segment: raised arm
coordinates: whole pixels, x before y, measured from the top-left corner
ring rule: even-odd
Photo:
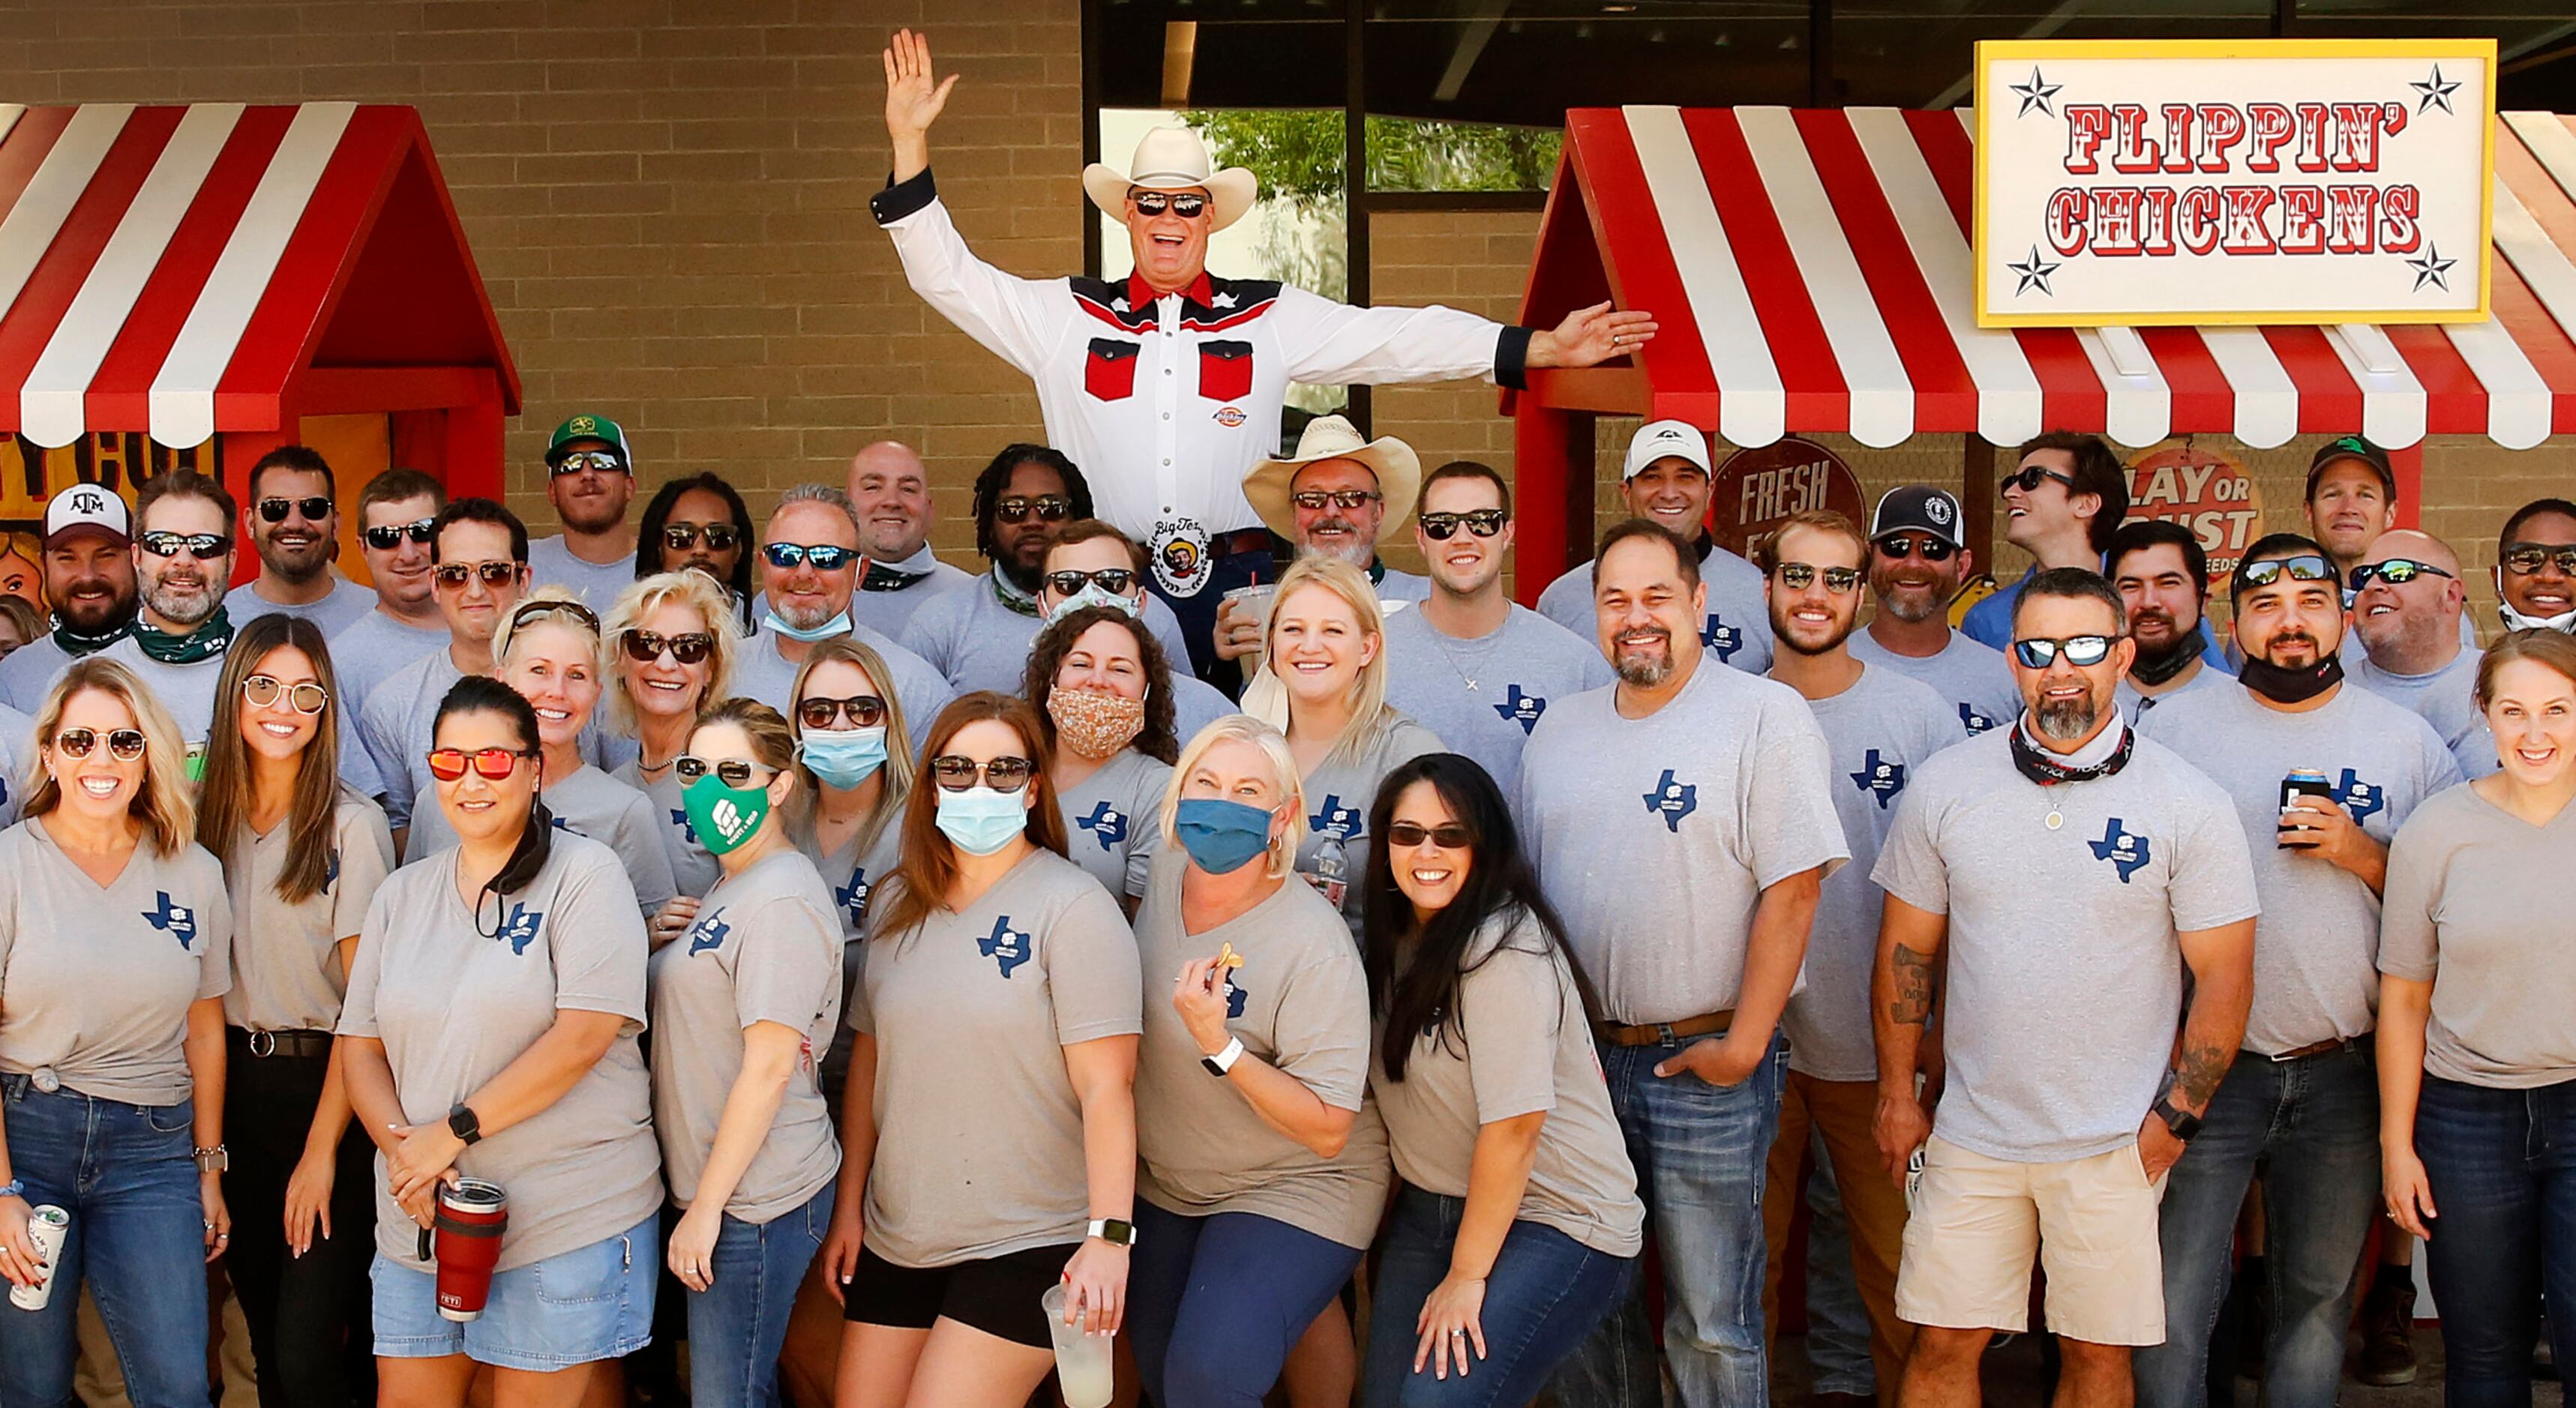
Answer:
[[[1323,1159],[1339,1156],[1356,1121],[1356,1111],[1331,1104],[1297,1076],[1246,1051],[1232,1063],[1225,1078],[1266,1124]],[[1204,1057],[1216,1057],[1234,1040],[1225,1023],[1223,976],[1214,957],[1194,960],[1181,969],[1171,1001]]]
[[[882,54],[887,82],[886,119],[892,145],[894,179],[899,185],[929,168],[928,128],[936,121],[959,75],[935,81],[926,36],[900,29]]]

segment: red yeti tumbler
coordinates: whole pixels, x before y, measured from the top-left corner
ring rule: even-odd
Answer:
[[[498,1184],[466,1177],[440,1191],[435,1221],[436,1296],[440,1315],[451,1321],[463,1322],[478,1319],[484,1310],[507,1223],[506,1192]]]

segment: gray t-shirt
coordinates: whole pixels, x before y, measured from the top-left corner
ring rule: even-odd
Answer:
[[[1207,724],[1242,711],[1236,701],[1221,691],[1187,672],[1185,656],[1169,678],[1173,694],[1176,740],[1184,748]]]
[[[1081,782],[1056,794],[1065,826],[1069,856],[1114,896],[1143,896],[1148,868],[1160,842],[1159,811],[1173,768],[1130,747],[1122,750]]]
[[[1001,600],[991,573],[974,578],[963,589],[939,594],[912,612],[898,637],[900,644],[929,663],[960,693],[983,690],[1020,695],[1032,650],[1044,624],[1040,615],[1019,613]],[[1150,592],[1145,595],[1142,619],[1167,656],[1186,674],[1190,657],[1178,622],[1168,606]]]
[[[1701,641],[1712,657],[1744,673],[1763,674],[1770,668],[1774,646],[1763,590],[1764,575],[1749,562],[1724,548],[1712,546],[1700,563],[1708,611],[1700,631]],[[1562,574],[1541,593],[1536,609],[1586,641],[1598,642],[1592,563],[1587,562]]]
[[[1804,699],[1789,687],[1739,671],[1700,668],[1664,707],[1639,720],[1618,715],[1615,686],[1552,703],[1524,755],[1515,817],[1545,893],[1565,924],[1576,959],[1596,984],[1607,1018],[1622,1024],[1679,1021],[1736,1007],[1752,919],[1763,889],[1806,870],[1839,868],[1849,855],[1830,794],[1828,745]]]
[[[869,1249],[898,1267],[930,1268],[1081,1241],[1089,1218],[1082,1106],[1071,1082],[1063,1047],[1141,1031],[1142,982],[1134,939],[1109,894],[1071,862],[1042,848],[1027,856],[962,911],[937,910],[914,932],[874,936],[848,1023],[877,1042],[873,1107],[878,1142],[866,1182],[865,1237]]]
[[[666,768],[652,781],[642,779],[640,757],[629,757],[608,774],[611,779],[641,793],[645,797],[671,871],[676,893],[701,898],[716,884],[720,874],[720,863],[704,848],[687,817],[682,797],[683,786],[674,769]]]
[[[1375,1235],[1390,1179],[1384,1127],[1365,1103],[1371,1015],[1360,954],[1321,897],[1292,877],[1250,910],[1227,923],[1193,934],[1185,933],[1180,904],[1187,857],[1168,852],[1156,860],[1134,930],[1143,970],[1157,978],[1157,999],[1146,1003],[1136,1082],[1140,1199],[1190,1218],[1242,1212],[1272,1218],[1350,1247],[1367,1247]],[[1211,1078],[1162,981],[1192,960],[1216,956],[1228,942],[1246,961],[1226,979],[1227,1027],[1251,1055],[1295,1078],[1328,1106],[1356,1114],[1344,1149],[1328,1160],[1270,1126],[1231,1082]]]
[[[871,845],[861,848],[855,835],[832,854],[822,854],[810,826],[791,823],[791,835],[821,876],[844,940],[840,948],[839,989],[845,1013],[855,1002],[867,952],[866,923],[870,901],[877,885],[894,875],[899,860],[901,815],[889,816]],[[822,1091],[837,1113],[844,1086],[853,1033],[844,1022],[823,1056]]]
[[[2348,680],[2373,694],[2412,710],[2432,726],[2452,753],[2464,777],[2475,779],[2501,770],[2501,761],[2486,719],[2476,706],[2473,690],[2484,652],[2472,646],[2461,650],[2450,663],[2425,675],[2403,675],[2381,669],[2362,651],[2347,651],[2344,656]]]
[[[1468,1196],[1475,1143],[1482,1126],[1532,1113],[1546,1115],[1516,1217],[1555,1229],[1587,1247],[1614,1256],[1635,1256],[1642,1247],[1643,1210],[1625,1140],[1609,1099],[1593,1037],[1568,965],[1547,949],[1536,923],[1525,916],[1507,927],[1493,920],[1475,942],[1459,980],[1456,1034],[1440,1028],[1415,1039],[1402,1081],[1389,1081],[1375,1040],[1371,1044],[1369,1086],[1388,1133],[1394,1167],[1407,1184],[1455,1199]]]
[[[1940,1138],[1992,1159],[2037,1163],[2081,1159],[2130,1145],[2169,1069],[2182,1001],[2183,964],[2177,934],[2230,925],[2260,912],[2245,838],[2226,793],[2162,744],[2141,738],[2120,773],[2045,788],[2021,775],[2010,756],[2010,733],[2000,729],[1934,755],[1910,783],[1874,872],[1888,896],[1949,919],[1943,1006],[1948,1077],[1934,1123]]]
[[[542,794],[557,829],[604,843],[615,852],[630,881],[644,914],[653,914],[678,891],[653,806],[641,792],[586,763],[567,776],[547,784]],[[425,859],[457,845],[457,837],[431,787],[424,787],[415,799],[405,850],[406,863]]]
[[[230,949],[234,978],[224,1001],[227,1024],[253,1031],[331,1031],[337,1023],[347,979],[336,948],[341,940],[360,934],[373,895],[396,864],[389,830],[377,805],[344,789],[336,807],[324,889],[291,905],[278,894],[278,882],[291,853],[289,823],[283,820],[263,836],[242,825],[223,861],[237,934]]]
[[[0,703],[32,717],[39,713],[51,683],[75,657],[64,651],[48,631],[0,658]]]
[[[660,1157],[651,1125],[650,1082],[638,1041],[647,1017],[647,938],[634,897],[613,851],[583,837],[557,834],[546,864],[527,886],[498,901],[484,897],[482,923],[499,927],[488,937],[458,890],[454,849],[399,869],[382,884],[367,916],[337,1031],[382,1042],[407,1124],[438,1122],[546,1035],[563,1010],[607,1013],[625,1019],[606,1053],[555,1102],[511,1127],[490,1133],[457,1157],[459,1173],[500,1183],[509,1194],[509,1224],[496,1268],[504,1272],[626,1232],[659,1209],[664,1199]],[[377,1251],[393,1264],[420,1272],[434,1269],[418,1256],[417,1226],[390,1197],[381,1153],[377,1160]]]
[[[2024,706],[2008,658],[2001,652],[1954,630],[1939,653],[1924,657],[1900,655],[1880,644],[1865,630],[1855,631],[1847,641],[1852,658],[1908,676],[1933,688],[1952,708],[1954,721],[1968,738],[2019,718]]]
[[[1354,939],[1361,933],[1364,904],[1364,884],[1371,839],[1367,832],[1369,815],[1384,777],[1402,763],[1420,755],[1446,751],[1440,737],[1396,711],[1389,710],[1376,734],[1345,754],[1337,752],[1303,779],[1307,829],[1296,858],[1296,870],[1339,908]],[[1338,883],[1327,876],[1326,856],[1338,852],[1343,869]]]
[[[2270,1056],[2327,1040],[2364,1037],[2375,1027],[2381,900],[2361,879],[2313,854],[2277,845],[2282,782],[2292,769],[2322,771],[2341,805],[2371,838],[2385,845],[2422,801],[2460,781],[2458,766],[2428,724],[2407,709],[2347,685],[2316,709],[2293,714],[2267,708],[2243,686],[2192,692],[2146,712],[2138,731],[2165,744],[2219,785],[2233,801],[2245,834],[2264,914],[2257,921],[2253,997],[2243,1049]]]
[[[535,540],[529,544],[528,562],[531,586],[560,585],[572,591],[592,610],[604,616],[619,594],[636,581],[634,555],[630,553],[605,564],[593,564],[574,556],[564,536],[558,535]]]
[[[2535,826],[2497,806],[2463,783],[2426,800],[2399,831],[2390,851],[2378,967],[2390,977],[2433,984],[2426,1036],[2425,1070],[2444,1079],[2496,1089],[2531,1089],[2576,1079],[2576,965],[2567,943],[2565,871],[2576,850],[2576,806],[2566,807],[2544,826]]]
[[[20,1075],[51,1068],[67,1089],[101,1100],[161,1108],[189,1098],[193,1082],[182,1050],[188,1009],[198,999],[224,995],[230,987],[233,923],[220,863],[194,843],[167,857],[140,843],[114,882],[102,887],[60,850],[37,817],[0,832],[0,1073]]]
[[[229,618],[237,629],[262,616],[277,614],[313,621],[329,640],[375,609],[378,595],[373,590],[333,573],[331,590],[317,602],[288,605],[276,604],[258,595],[255,578],[232,589],[224,596]]]
[[[433,653],[444,653],[453,638],[443,621],[427,627],[415,625],[380,610],[372,610],[329,638],[327,645],[347,714],[360,718],[375,688],[398,671]]]
[[[1521,754],[1533,729],[1551,701],[1611,684],[1616,677],[1596,646],[1534,611],[1513,604],[1502,627],[1474,639],[1451,637],[1433,628],[1418,609],[1391,617],[1385,625],[1386,701],[1430,727],[1453,750],[1479,763],[1508,798],[1516,787]]]
[[[389,826],[399,831],[413,824],[412,804],[430,782],[424,757],[433,745],[437,710],[446,692],[463,675],[447,649],[434,649],[388,676],[371,694],[357,727],[361,742],[382,783],[380,790]]]
[[[1783,1014],[1793,1068],[1817,1079],[1842,1082],[1875,1080],[1876,1068],[1870,998],[1884,897],[1871,873],[1909,782],[1933,754],[1960,741],[1958,713],[1929,686],[1891,671],[1866,664],[1856,682],[1834,697],[1807,701],[1830,750],[1828,784],[1850,861],[1824,881],[1807,948],[1801,986]]]
[[[743,1067],[747,1029],[762,1021],[800,1032],[804,1047],[767,1135],[724,1205],[725,1214],[762,1225],[810,1200],[838,1172],[839,1143],[818,1084],[818,1061],[833,1041],[841,1010],[840,929],[828,891],[810,860],[791,847],[763,858],[708,892],[690,929],[651,956],[649,975],[655,1039],[651,1055],[654,1121],[673,1201],[685,1208],[695,1201],[731,1091]]]
[[[917,751],[926,742],[931,725],[956,693],[936,668],[899,644],[863,626],[854,626],[852,636],[878,651],[892,677],[890,685],[904,710],[908,732]],[[765,630],[740,646],[730,687],[735,696],[755,699],[787,715],[800,662],[789,661],[778,651],[780,636]],[[889,681],[878,681],[880,688],[889,687]]]
[[[935,562],[927,578],[899,590],[860,590],[854,594],[850,609],[854,621],[889,637],[898,637],[912,614],[930,601],[947,592],[975,584],[977,576],[944,562]],[[756,601],[752,619],[764,620],[767,610],[765,594]]]
[[[2205,692],[2224,692],[2220,687],[2236,688],[2238,682],[2230,675],[2205,663],[2188,680],[2154,695],[2148,695],[2138,690],[2126,675],[2120,678],[2115,687],[2115,703],[2124,718],[2134,725],[2142,724],[2144,719],[2159,709],[2191,696]]]
[[[212,728],[216,689],[226,656],[220,653],[195,662],[175,664],[156,661],[145,654],[133,636],[127,636],[97,652],[99,658],[116,660],[130,668],[172,715],[185,744],[192,774],[200,763]],[[363,746],[351,711],[339,710],[340,776],[342,782],[362,795],[373,796],[382,790],[381,773]]]
[[[0,704],[0,828],[16,824],[23,799],[23,789],[40,767],[39,756],[32,718],[4,704]]]
[[[1432,588],[1427,576],[1409,573],[1391,567],[1380,561],[1373,586],[1382,605],[1388,603],[1414,603],[1427,599]]]

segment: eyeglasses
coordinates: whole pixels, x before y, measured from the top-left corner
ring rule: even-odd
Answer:
[[[514,632],[530,620],[552,614],[568,616],[597,634],[600,628],[598,616],[579,601],[549,600],[524,601],[514,608],[510,616],[510,624]]]
[[[640,663],[655,663],[666,650],[682,665],[695,665],[707,659],[713,647],[713,636],[706,632],[689,632],[666,637],[657,633],[640,630],[628,630],[622,637],[623,647],[630,658]]]
[[[576,452],[565,456],[552,465],[552,476],[558,477],[590,471],[605,473],[625,473],[627,468],[623,460],[613,452],[602,450]]]
[[[293,712],[304,715],[318,715],[328,702],[328,692],[317,682],[301,682],[289,686],[272,677],[255,674],[244,678],[243,687],[244,700],[253,707],[266,708],[276,706],[282,695]]]
[[[434,748],[424,756],[433,778],[444,783],[460,780],[469,768],[486,780],[497,781],[509,778],[518,767],[521,759],[539,757],[538,751],[489,748],[470,752],[454,748]]]
[[[740,530],[732,524],[708,524],[672,523],[663,528],[663,540],[668,550],[681,551],[691,549],[702,535],[710,551],[722,552],[734,549],[740,539]]]
[[[2301,554],[2290,557],[2243,563],[2237,570],[2235,581],[2238,590],[2268,586],[2286,577],[2294,581],[2335,583],[2338,579],[2335,570],[2324,556],[2313,554]],[[2570,548],[2571,555],[2576,555],[2576,548]]]
[[[308,520],[319,521],[333,512],[333,502],[328,496],[311,496],[298,499],[279,497],[260,499],[257,506],[260,517],[266,522],[272,524],[283,522],[292,509]]]
[[[998,521],[1014,524],[1023,523],[1033,511],[1041,521],[1050,523],[1062,521],[1070,513],[1071,505],[1067,498],[1055,495],[1044,495],[1035,497],[1017,496],[999,499],[993,507]]]
[[[1061,597],[1071,597],[1083,590],[1086,584],[1097,584],[1103,591],[1116,595],[1125,595],[1136,580],[1136,574],[1129,568],[1103,568],[1087,572],[1069,569],[1046,573],[1046,584]]]
[[[1830,566],[1819,569],[1809,563],[1784,562],[1777,565],[1776,572],[1782,584],[1792,590],[1804,590],[1814,582],[1821,570],[1823,582],[1828,591],[1838,595],[1850,593],[1857,589],[1861,574],[1858,568]]]
[[[231,551],[233,538],[224,534],[202,533],[185,535],[163,531],[141,533],[138,540],[146,550],[157,557],[168,558],[175,556],[184,548],[192,558],[201,561],[211,560],[225,556]]]
[[[498,588],[516,580],[523,568],[514,561],[489,560],[475,563],[442,563],[433,570],[438,583],[454,588],[465,586],[469,579],[477,577],[488,587]]]
[[[682,754],[674,760],[674,771],[681,780],[694,782],[712,772],[728,787],[740,788],[749,784],[756,766],[775,775],[777,770],[749,761],[726,759],[712,762],[689,754]]]
[[[802,727],[813,730],[826,730],[832,727],[836,717],[846,715],[854,727],[865,728],[878,726],[886,720],[886,708],[883,698],[872,695],[859,695],[841,699],[809,696],[797,701],[796,711]]]
[[[2070,665],[2088,667],[2101,663],[2111,652],[2114,637],[2101,635],[2081,635],[2064,638],[2027,638],[2013,642],[2013,653],[2023,666],[2033,669],[2046,669],[2062,655]]]
[[[2509,546],[2501,556],[2502,565],[2515,576],[2529,576],[2539,573],[2545,564],[2553,563],[2560,574],[2576,576],[2576,544],[2546,544],[2519,542]]]
[[[2041,482],[2052,479],[2073,491],[2076,486],[2074,479],[2067,474],[2036,465],[2029,465],[2001,476],[2000,489],[2008,489],[2017,486],[2025,493],[2034,492]]]
[[[130,762],[142,756],[146,748],[146,736],[138,729],[116,729],[106,734],[106,743],[111,757],[118,761]],[[95,730],[83,726],[61,730],[54,739],[54,746],[71,758],[82,759],[89,757],[98,744],[99,736]]]
[[[2392,558],[2380,562],[2356,566],[2351,573],[2351,589],[2358,593],[2375,578],[2393,586],[2403,585],[2421,576],[2452,578],[2456,575],[2433,564],[2402,558]]]
[[[1957,550],[1956,545],[1946,540],[1926,536],[1897,534],[1875,539],[1873,545],[1880,554],[1892,560],[1903,560],[1910,556],[1916,556],[1928,563],[1937,563],[1949,560]]]
[[[1347,489],[1336,491],[1301,491],[1289,495],[1296,507],[1310,511],[1322,510],[1328,503],[1347,511],[1355,511],[1384,498],[1381,492],[1369,490]]]
[[[1473,839],[1469,829],[1462,824],[1450,823],[1427,828],[1417,823],[1399,821],[1388,824],[1385,838],[1393,848],[1412,848],[1421,846],[1427,839],[1444,850],[1459,850],[1471,847]]]
[[[816,571],[834,571],[856,556],[856,550],[835,545],[807,545],[773,542],[764,547],[763,552],[770,565],[785,571],[809,563]]]
[[[997,792],[1016,793],[1028,784],[1034,766],[1029,759],[1005,755],[983,763],[961,755],[943,755],[931,760],[930,769],[942,791],[961,792],[974,788],[979,778]]]
[[[415,545],[427,545],[433,540],[435,529],[435,517],[419,519],[407,524],[371,526],[362,530],[361,537],[366,546],[382,551],[394,550],[406,537]]]
[[[1508,515],[1499,507],[1462,512],[1428,512],[1417,515],[1417,522],[1424,536],[1434,541],[1448,541],[1463,524],[1474,537],[1488,539],[1497,535],[1508,520]]]
[[[1168,210],[1184,219],[1197,219],[1207,210],[1209,197],[1195,193],[1174,194],[1158,191],[1131,188],[1127,196],[1139,214],[1157,218]]]

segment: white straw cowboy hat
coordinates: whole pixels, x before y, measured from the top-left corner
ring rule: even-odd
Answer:
[[[1095,205],[1114,218],[1124,218],[1127,192],[1132,188],[1173,191],[1203,188],[1210,194],[1211,231],[1229,227],[1250,209],[1257,194],[1257,178],[1250,170],[1234,166],[1214,171],[1208,149],[1197,134],[1183,127],[1159,127],[1148,131],[1138,144],[1130,164],[1132,174],[1120,174],[1101,162],[1087,165],[1082,176],[1085,191]]]
[[[1380,544],[1395,536],[1415,509],[1421,482],[1420,458],[1407,443],[1388,435],[1364,442],[1352,424],[1344,417],[1329,414],[1310,421],[1301,435],[1295,456],[1262,461],[1246,474],[1242,489],[1269,530],[1293,542],[1295,521],[1290,485],[1300,468],[1319,461],[1345,459],[1364,465],[1374,473],[1385,504],[1377,539]]]

